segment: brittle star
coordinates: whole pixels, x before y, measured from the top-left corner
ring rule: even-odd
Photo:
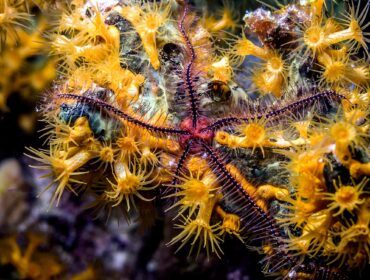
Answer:
[[[277,271],[283,267],[291,269],[297,262],[295,257],[289,255],[284,248],[284,244],[281,231],[274,218],[268,213],[256,204],[256,202],[236,179],[228,169],[225,161],[219,154],[215,146],[215,133],[226,127],[230,127],[255,121],[262,119],[271,120],[281,117],[287,113],[296,111],[300,108],[312,105],[318,101],[329,99],[340,99],[345,98],[331,90],[318,92],[277,109],[267,111],[249,115],[224,117],[214,120],[203,113],[199,109],[201,96],[199,92],[197,82],[199,73],[194,69],[197,58],[197,54],[187,33],[184,23],[190,10],[186,5],[178,23],[178,29],[185,44],[185,60],[182,72],[182,90],[186,100],[186,116],[182,119],[178,128],[153,124],[135,116],[128,114],[105,101],[87,96],[66,93],[58,94],[54,97],[61,99],[75,100],[92,106],[105,111],[151,133],[177,138],[182,150],[177,163],[171,184],[173,187],[180,181],[179,176],[182,171],[187,160],[193,155],[203,152],[211,169],[216,176],[222,192],[228,198],[228,202],[239,206],[234,211],[239,217],[247,232],[253,235],[252,241],[267,240],[272,246],[274,251],[273,255],[274,261],[270,262],[272,256],[265,259],[274,265],[268,271]]]

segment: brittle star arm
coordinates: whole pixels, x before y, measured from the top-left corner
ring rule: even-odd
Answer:
[[[174,177],[171,183],[171,185],[176,185],[178,181],[178,178],[186,160],[188,158],[192,145],[192,140],[190,140],[187,144],[181,156],[180,157],[178,162],[176,168],[174,175]]]
[[[180,173],[189,155],[191,149],[192,143],[191,139],[187,144],[178,161],[176,165],[176,169],[173,175],[173,178],[170,184],[165,186],[169,187],[172,187],[176,185],[179,181],[179,179]],[[166,195],[170,192],[170,188],[166,188],[162,195]]]
[[[258,206],[254,200],[237,180],[233,176],[229,171],[222,159],[215,150],[204,141],[199,140],[199,142],[206,154],[212,170],[217,176],[224,195],[227,196],[227,200],[232,202],[235,207],[234,213],[238,215],[248,233],[254,236],[250,239],[253,241],[267,240],[275,248],[280,248],[272,255],[276,259],[273,266],[269,269],[277,270],[284,266],[290,268],[296,263],[296,259],[285,250],[283,238],[279,226],[273,217]]]
[[[211,168],[216,175],[224,193],[235,205],[243,205],[243,207],[237,209],[238,214],[248,225],[249,230],[258,230],[261,226],[267,231],[272,230],[269,234],[278,236],[276,228],[277,226],[275,220],[257,205],[255,201],[247,192],[239,182],[235,179],[227,168],[225,163],[216,150],[215,150],[204,141],[199,140],[199,141],[207,155],[208,160]],[[249,214],[254,211],[254,216]]]
[[[281,116],[289,112],[293,112],[300,108],[303,108],[307,106],[312,106],[316,102],[329,99],[336,100],[346,99],[346,97],[331,90],[327,90],[312,95],[296,101],[274,110],[270,110],[264,113],[259,113],[246,117],[227,117],[217,120],[208,126],[202,129],[202,131],[212,130],[214,131],[221,128],[229,125],[233,125],[238,124],[247,123],[264,118],[267,120],[276,118]]]
[[[192,126],[194,129],[197,125],[197,123],[199,112],[198,108],[199,102],[196,89],[195,88],[194,81],[193,68],[196,57],[196,53],[188,35],[185,29],[184,23],[189,9],[187,5],[184,8],[183,13],[178,24],[178,28],[186,44],[187,51],[190,57],[190,61],[187,63],[183,72],[184,85],[187,98],[188,96],[190,109],[192,120]]]
[[[128,122],[143,128],[151,132],[161,133],[165,134],[186,135],[190,133],[181,129],[177,129],[169,127],[165,127],[151,124],[137,118],[133,117],[108,103],[101,100],[79,95],[71,94],[58,94],[57,97],[67,99],[73,99],[78,101],[84,103],[90,104],[100,109],[103,109],[123,119]]]

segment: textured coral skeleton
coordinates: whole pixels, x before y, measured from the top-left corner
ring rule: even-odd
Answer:
[[[180,4],[175,1],[120,3],[116,2],[92,5],[73,1],[69,11],[62,16],[52,37],[51,50],[60,58],[62,79],[53,87],[45,107],[45,116],[49,125],[46,132],[49,150],[43,152],[30,147],[30,157],[44,165],[35,167],[49,171],[45,176],[54,178],[47,189],[56,186],[51,205],[60,203],[64,189],[93,200],[90,205],[109,214],[119,208],[128,220],[134,209],[140,216],[154,208],[153,199],[165,199],[170,202],[166,212],[175,212],[174,219],[179,233],[167,243],[181,248],[190,247],[189,254],[199,254],[203,251],[222,257],[222,242],[227,234],[264,253],[264,272],[292,279],[346,278],[337,267],[362,268],[370,260],[369,241],[368,144],[369,67],[365,60],[354,57],[360,48],[367,52],[366,16],[370,5],[361,10],[353,6],[342,24],[325,15],[324,1],[283,6],[274,12],[262,9],[246,14],[244,20],[253,34],[263,43],[262,47],[246,37],[218,33],[221,28],[235,29],[235,23],[225,15],[219,21],[220,29],[215,24],[216,18],[199,20],[189,4]],[[244,171],[235,164],[233,152],[249,151],[248,156],[273,159],[278,155],[285,158],[280,163],[280,184],[266,182],[256,185],[244,176]],[[276,100],[252,102],[245,91],[238,98],[237,71],[247,56],[254,56],[262,61],[253,68],[250,79],[261,100],[268,95]],[[221,113],[211,111],[213,95],[232,100]],[[226,47],[211,41],[212,35],[224,37]],[[340,167],[350,180],[337,174]],[[302,81],[294,88],[296,74]],[[297,22],[293,32],[291,18]]]

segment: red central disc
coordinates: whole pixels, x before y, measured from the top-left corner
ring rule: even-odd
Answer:
[[[201,131],[203,129],[210,125],[210,120],[206,117],[199,117],[195,128],[193,127],[191,118],[187,118],[182,121],[180,125],[180,128],[190,133],[190,135],[185,135],[180,137],[180,145],[184,148],[190,139],[201,139],[207,143],[211,144],[214,137],[214,134],[212,130]]]

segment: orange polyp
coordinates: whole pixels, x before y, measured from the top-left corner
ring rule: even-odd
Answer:
[[[198,243],[198,248],[197,252],[199,253],[200,248],[205,248],[208,256],[210,251],[220,257],[222,251],[219,242],[220,244],[221,239],[218,234],[220,225],[218,224],[211,225],[211,218],[215,205],[219,198],[215,196],[212,198],[207,200],[207,203],[201,204],[197,214],[194,219],[189,218],[185,218],[182,225],[176,226],[181,229],[181,232],[171,240],[168,244],[171,245],[182,242],[177,251],[181,249],[184,245],[190,241],[191,248],[189,253],[191,253],[196,243]]]
[[[194,156],[196,157],[191,157],[187,163],[187,165],[186,165],[188,170],[193,173],[197,172],[201,173],[200,174],[201,177],[209,168],[208,164],[206,160],[200,157]]]
[[[352,177],[357,178],[364,175],[366,176],[370,176],[370,162],[366,163],[362,163],[354,160],[351,160],[349,166],[350,173]]]
[[[242,56],[255,56],[261,59],[266,60],[267,60],[270,54],[270,51],[264,48],[262,48],[256,45],[251,41],[244,37],[237,41],[233,51],[235,55]]]
[[[269,58],[266,63],[266,69],[271,72],[274,73],[279,74],[283,72],[284,70],[284,63],[281,57],[279,56],[274,56],[270,58]]]
[[[127,6],[123,7],[120,11],[123,17],[130,21],[134,26],[141,39],[144,48],[148,56],[150,62],[154,69],[158,70],[160,66],[160,63],[158,55],[158,50],[156,44],[156,38],[160,27],[165,24],[168,18],[170,11],[170,3],[165,7],[162,6],[162,1],[159,5],[155,2],[151,3],[145,1],[142,7],[136,6]]]
[[[240,241],[244,242],[240,235],[240,218],[238,215],[227,213],[219,206],[215,206],[215,212],[223,219],[222,223],[220,227],[220,235],[222,235],[226,233],[229,234],[236,236]]]
[[[230,81],[233,73],[232,68],[229,63],[229,58],[225,56],[221,58],[221,60],[215,62],[211,65],[210,70],[214,80],[216,80],[221,81],[226,83]]]
[[[357,136],[357,132],[355,126],[347,122],[343,121],[334,124],[330,129],[330,133],[333,139],[336,139],[336,143],[344,147],[350,145],[352,141],[354,141]]]
[[[364,40],[363,35],[361,28],[358,23],[356,19],[351,19],[351,21],[348,28],[331,34],[327,35],[325,39],[325,43],[328,45],[331,45],[339,43],[343,41],[347,41],[354,40],[356,41],[366,48],[366,44]]]
[[[176,207],[179,207],[179,211],[178,216],[182,214],[187,213],[188,217],[191,217],[199,208],[208,203],[208,201],[215,196],[215,191],[217,187],[217,181],[216,177],[213,173],[209,171],[203,174],[201,170],[190,172],[189,176],[184,174],[178,177],[180,183],[174,186],[178,190],[167,197],[177,197],[180,199],[166,210],[167,211]]]
[[[256,194],[258,197],[263,199],[266,200],[276,199],[284,201],[289,195],[289,191],[287,189],[270,185],[262,185],[257,188]]]
[[[245,179],[240,172],[235,166],[231,164],[227,164],[226,167],[227,169],[230,173],[235,179],[237,181],[241,184],[243,188],[252,198],[255,197],[256,191],[257,190],[255,186],[254,186]]]
[[[305,30],[303,39],[306,46],[314,52],[314,55],[316,52],[320,52],[323,50],[327,47],[327,44],[325,40],[326,37],[324,29],[321,26],[317,25],[313,25],[309,27],[309,28]]]
[[[304,254],[309,254],[314,256],[318,254],[325,246],[328,241],[329,228],[331,224],[332,219],[330,215],[328,215],[327,211],[323,210],[313,214],[306,220],[306,224],[303,226],[302,233],[299,237],[291,237],[292,250],[294,247],[299,250]]]
[[[311,1],[311,7],[313,15],[316,17],[314,20],[320,20],[322,18],[323,14],[323,9],[325,6],[325,0],[315,0]]]
[[[355,84],[360,85],[362,85],[368,83],[370,80],[370,70],[368,66],[364,65],[361,65],[350,69],[346,72],[347,78]]]
[[[281,97],[282,95],[282,88],[284,80],[283,76],[279,73],[276,73],[268,71],[265,71],[261,70],[263,71],[256,71],[253,75],[252,79],[254,83],[258,89],[262,94],[266,94],[271,93],[275,96],[277,97]]]
[[[112,207],[116,207],[122,203],[126,204],[127,211],[130,211],[131,207],[135,207],[134,197],[137,197],[142,200],[146,201],[150,201],[152,199],[148,199],[141,195],[140,191],[147,191],[153,188],[145,186],[155,181],[153,179],[149,179],[151,174],[146,172],[142,169],[134,164],[130,167],[125,161],[119,161],[114,163],[114,175],[116,183],[111,182],[108,180],[111,186],[111,190],[106,190],[105,194],[109,200],[113,202]]]

